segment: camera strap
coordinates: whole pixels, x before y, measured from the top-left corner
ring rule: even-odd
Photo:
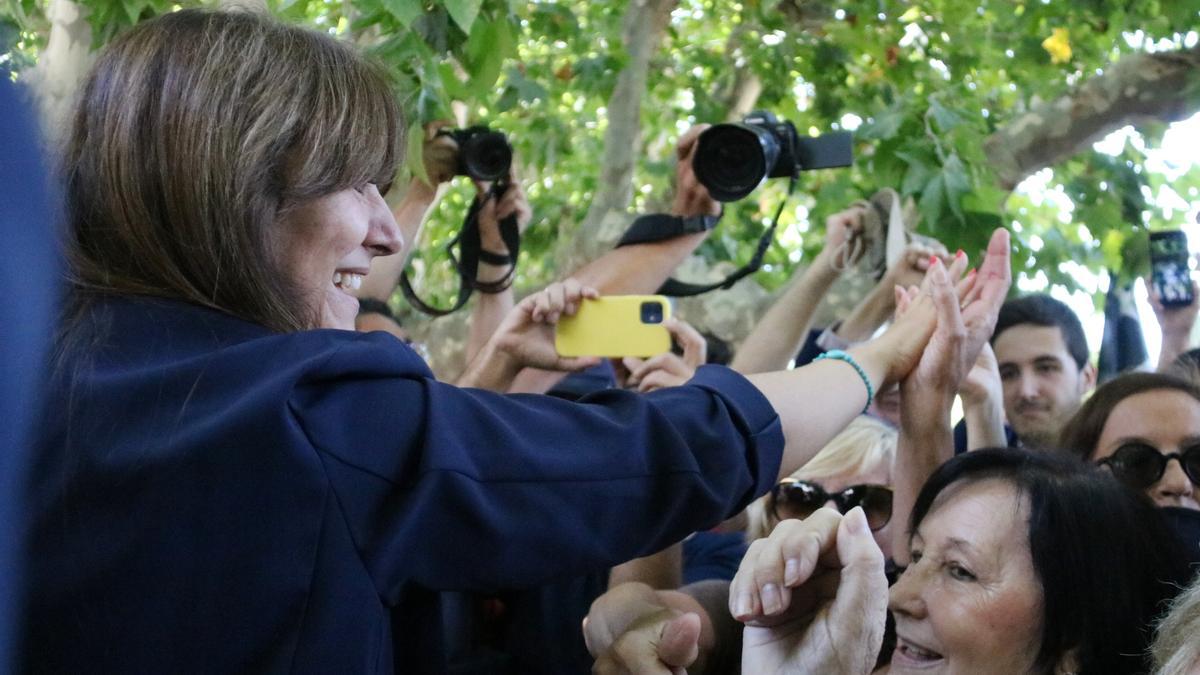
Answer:
[[[400,287],[409,303],[421,312],[433,316],[444,316],[459,310],[467,303],[474,291],[493,294],[502,292],[510,287],[515,277],[516,265],[520,248],[520,234],[516,213],[500,220],[499,225],[500,234],[508,250],[507,256],[483,250],[478,220],[479,214],[488,200],[500,199],[510,186],[504,181],[497,181],[483,199],[475,198],[458,233],[445,247],[446,254],[459,275],[460,283],[458,295],[453,305],[446,309],[434,307],[420,299],[413,288],[406,269],[401,274]],[[509,270],[501,279],[491,282],[479,282],[477,276],[480,261],[496,266],[509,265]],[[454,253],[455,246],[459,247],[459,256]]]
[[[794,174],[790,180],[787,195],[778,207],[770,224],[760,237],[754,253],[748,262],[718,282],[706,284],[689,283],[669,278],[658,288],[658,294],[674,297],[685,297],[698,295],[718,289],[728,290],[740,280],[758,271],[774,238],[780,216],[797,183],[798,176]],[[685,217],[655,214],[638,217],[618,243],[616,247],[662,241],[693,233],[707,231],[715,226],[722,216],[697,216]]]

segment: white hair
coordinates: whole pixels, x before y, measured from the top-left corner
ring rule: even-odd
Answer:
[[[802,480],[817,481],[837,476],[851,475],[882,463],[890,468],[894,459],[898,436],[898,432],[888,424],[873,417],[861,415],[850,422],[848,426],[836,436],[810,461],[793,473],[790,477]],[[771,494],[767,494],[752,502],[746,509],[746,540],[751,541],[767,536],[778,522],[771,509]]]
[[[1155,675],[1188,675],[1196,672],[1200,665],[1200,576],[1189,588],[1175,599],[1168,614],[1161,620],[1157,627],[1157,634],[1151,648],[1155,666]]]

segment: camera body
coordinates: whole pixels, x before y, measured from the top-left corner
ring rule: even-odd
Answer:
[[[475,126],[462,129],[443,129],[438,131],[439,135],[447,136],[454,140],[458,147],[455,176],[467,176],[480,181],[497,181],[508,175],[512,160],[512,149],[503,133],[490,130],[488,126]]]
[[[852,162],[852,135],[846,132],[826,134],[815,138],[800,136],[791,121],[777,119],[770,111],[755,111],[738,123],[714,125],[700,135],[693,165],[697,178],[708,190],[714,199],[724,202],[735,201],[745,197],[769,178],[789,177],[806,170],[849,166]]]

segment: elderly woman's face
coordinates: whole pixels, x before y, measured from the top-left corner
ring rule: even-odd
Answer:
[[[389,208],[374,184],[358,189],[347,189],[299,204],[289,209],[276,225],[279,236],[285,274],[303,290],[309,309],[319,317],[319,327],[354,330],[358,301],[354,294],[369,270],[371,258],[398,253],[403,243],[400,232]]]
[[[999,479],[952,485],[942,492],[914,535],[911,564],[890,591],[889,607],[895,614],[898,642],[892,657],[890,673],[1013,674],[1030,672],[1041,643],[1043,593],[1035,574],[1027,533],[1028,508],[1010,484]]]
[[[1200,445],[1200,403],[1184,392],[1166,389],[1145,392],[1128,397],[1114,407],[1108,417],[1092,457],[1096,461],[1112,457],[1136,457],[1147,446],[1162,455],[1182,452]],[[1146,493],[1157,505],[1200,509],[1200,487],[1193,484],[1183,470],[1178,457],[1167,461],[1161,476],[1146,488]]]

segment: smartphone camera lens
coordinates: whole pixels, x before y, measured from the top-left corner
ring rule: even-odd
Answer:
[[[662,303],[658,302],[643,302],[640,307],[640,315],[642,323],[647,324],[661,324],[663,321],[663,315],[664,315]]]

